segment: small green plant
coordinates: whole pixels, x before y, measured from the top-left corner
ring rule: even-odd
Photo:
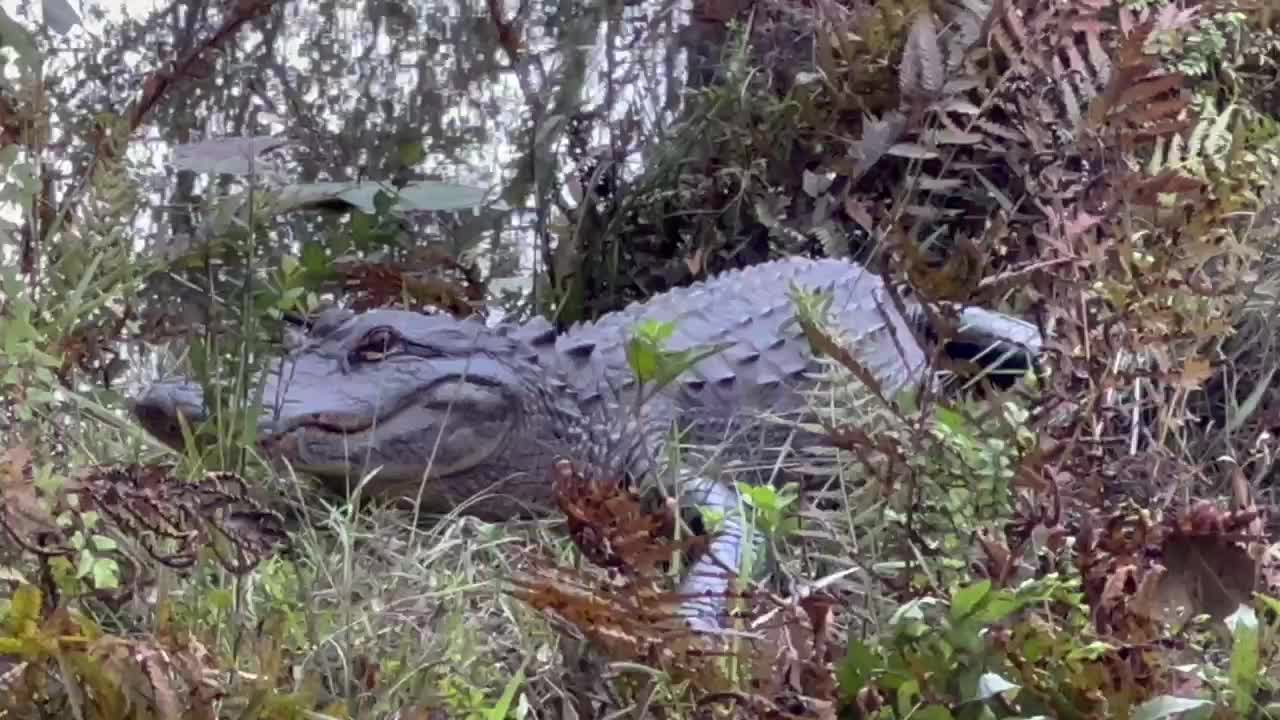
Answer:
[[[464,683],[456,676],[445,676],[440,679],[438,689],[451,716],[465,720],[502,720],[528,717],[530,710],[522,696],[517,702],[517,694],[526,680],[523,667],[509,680],[498,698],[492,700],[484,690]]]
[[[705,348],[693,348],[676,351],[667,350],[665,346],[675,332],[675,323],[668,321],[647,320],[638,324],[634,329],[626,349],[628,362],[641,384],[651,386],[651,393],[656,393],[702,360],[726,349],[729,344],[721,344]],[[637,401],[642,402],[647,396],[641,394]]]
[[[1084,631],[1089,617],[1076,581],[1050,575],[1013,589],[997,589],[987,580],[953,588],[948,599],[924,597],[903,604],[889,621],[890,634],[877,644],[850,637],[847,655],[838,670],[842,701],[868,711],[866,716],[879,718],[1026,717],[1076,717],[1088,715],[1097,681],[1089,665],[1106,651],[1106,644],[1093,641]],[[1058,606],[1057,615],[1038,614],[1033,622],[1025,610]]]
[[[751,525],[758,528],[771,537],[782,537],[799,529],[799,519],[787,512],[798,500],[798,483],[789,483],[779,489],[771,485],[737,483],[738,492],[744,504],[749,510],[749,521]]]

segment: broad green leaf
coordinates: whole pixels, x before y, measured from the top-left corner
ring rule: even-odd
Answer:
[[[2,9],[0,9],[0,47],[12,47],[23,63],[30,71],[35,72],[42,63],[42,57],[36,45],[35,38],[26,28],[15,20]]]
[[[923,598],[917,598],[905,603],[894,611],[889,621],[890,625],[897,625],[906,621],[922,621],[924,618],[924,608],[928,605],[934,604],[936,600],[927,597]]]
[[[840,690],[844,698],[852,698],[856,696],[857,692],[867,685],[878,671],[882,669],[881,659],[865,644],[855,639],[850,639],[845,657],[837,671]]]
[[[950,615],[953,621],[959,621],[971,615],[980,602],[988,596],[991,590],[991,582],[988,578],[956,592],[952,598]]]
[[[524,667],[521,667],[508,683],[505,688],[502,696],[497,703],[486,711],[485,715],[487,720],[502,720],[507,717],[512,702],[520,686],[524,683],[525,677]]]
[[[377,213],[376,196],[380,191],[397,195],[395,210],[400,211],[440,211],[477,209],[488,204],[486,189],[443,182],[425,181],[410,183],[395,194],[395,188],[388,184],[370,181],[366,182],[321,182],[290,185],[280,190],[280,212],[307,207],[346,205],[372,215]]]
[[[43,0],[43,13],[45,25],[56,34],[65,34],[81,23],[80,15],[70,4],[67,0]]]
[[[951,720],[954,716],[950,710],[946,706],[934,704],[924,707],[913,713],[911,716],[914,720]]]
[[[1237,610],[1224,620],[1232,634],[1233,643],[1229,673],[1234,694],[1234,710],[1242,717],[1247,715],[1252,705],[1259,674],[1259,629],[1257,615],[1251,606],[1240,605]]]
[[[940,405],[934,409],[936,422],[944,428],[958,434],[967,435],[967,422],[963,415],[949,408]]]
[[[915,679],[910,679],[900,685],[897,691],[896,703],[898,712],[900,717],[909,717],[914,706],[919,702],[920,696],[920,689],[919,684]]]
[[[33,585],[22,585],[14,593],[11,599],[5,626],[8,634],[14,636],[23,636],[38,622],[42,605],[42,593]]]
[[[426,154],[425,150],[421,142],[409,142],[401,145],[398,150],[399,159],[401,164],[407,167],[410,167],[418,164],[425,158]]]
[[[94,587],[98,589],[115,589],[119,587],[119,567],[116,561],[111,558],[99,558],[93,565],[92,579]]]
[[[1082,660],[1091,661],[1096,660],[1104,655],[1108,652],[1114,650],[1113,646],[1103,641],[1095,641],[1077,648],[1073,648],[1067,655],[1067,660]]]
[[[179,145],[175,148],[173,164],[176,169],[201,173],[226,174],[241,176],[260,173],[262,169],[259,157],[268,152],[289,145],[288,139],[272,136],[253,136],[220,138]]]
[[[646,320],[636,324],[634,331],[635,338],[661,346],[673,336],[675,329],[675,323],[667,321]]]
[[[996,674],[988,672],[983,674],[978,680],[975,696],[971,699],[977,701],[983,701],[1000,694],[1014,690],[1020,689],[1020,685],[1015,684]]]
[[[210,606],[221,611],[226,611],[233,607],[234,597],[230,591],[223,588],[219,588],[210,591],[206,596]]]
[[[1011,596],[1006,592],[997,592],[992,594],[980,612],[981,623],[989,624],[1001,621],[1024,606],[1025,602],[1021,599]]]
[[[658,375],[659,351],[654,345],[639,338],[633,338],[627,345],[627,359],[630,366],[641,382],[649,382]]]
[[[78,555],[78,562],[76,572],[76,577],[81,578],[89,576],[93,571],[96,558],[91,550],[86,548],[81,550]]]
[[[1212,702],[1207,700],[1184,698],[1165,695],[1151,699],[1136,708],[1132,717],[1136,720],[1161,720],[1181,713],[1212,706]]]
[[[910,159],[934,159],[940,156],[935,149],[912,143],[899,143],[893,145],[888,149],[887,154],[894,156]]]

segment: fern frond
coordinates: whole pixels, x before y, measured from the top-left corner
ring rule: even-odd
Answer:
[[[1154,175],[1166,170],[1183,170],[1197,176],[1203,176],[1210,166],[1220,170],[1224,168],[1233,143],[1233,120],[1236,116],[1237,105],[1229,104],[1220,111],[1210,102],[1205,107],[1198,120],[1185,139],[1180,135],[1158,142],[1147,164],[1147,173]]]
[[[856,143],[855,151],[859,157],[856,166],[851,174],[852,179],[856,181],[882,158],[904,133],[906,126],[906,117],[894,110],[879,119],[868,117],[864,118],[862,139]]]
[[[1224,167],[1226,158],[1232,143],[1232,123],[1236,106],[1232,104],[1224,108],[1212,122],[1203,142],[1206,156],[1214,160],[1220,169]]]
[[[945,68],[937,30],[932,14],[926,10],[918,12],[910,28],[899,72],[900,89],[904,98],[933,98],[943,89],[945,78]]]
[[[837,258],[850,256],[851,251],[849,238],[844,233],[830,225],[825,224],[820,226],[812,228],[810,232],[821,243],[825,257]]]

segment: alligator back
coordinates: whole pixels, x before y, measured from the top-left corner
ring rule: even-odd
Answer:
[[[567,379],[583,404],[618,396],[618,390],[634,388],[634,379],[626,357],[626,344],[637,323],[650,320],[674,322],[674,333],[666,346],[672,350],[729,346],[691,367],[667,389],[666,396],[675,402],[681,414],[721,418],[764,411],[787,412],[801,406],[799,390],[806,386],[819,365],[795,317],[791,287],[831,293],[829,320],[844,336],[848,348],[891,393],[921,378],[927,359],[906,321],[894,307],[881,278],[850,261],[789,258],[730,272],[653,297],[556,336],[545,321],[530,323],[511,332],[534,348],[542,364],[555,369]]]

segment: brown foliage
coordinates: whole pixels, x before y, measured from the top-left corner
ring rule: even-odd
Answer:
[[[1247,188],[1223,185],[1223,178],[1158,167],[1138,172],[1152,143],[1184,138],[1195,121],[1185,80],[1146,47],[1154,35],[1184,32],[1209,6],[1136,12],[1108,0],[1048,4],[1003,0],[985,18],[962,10],[953,20],[958,31],[930,38],[936,24],[919,20],[904,42],[898,128],[890,140],[881,137],[884,120],[865,125],[863,147],[874,145],[884,171],[890,160],[905,159],[904,196],[889,205],[878,201],[879,188],[854,188],[842,205],[863,209],[860,224],[884,229],[913,288],[925,298],[986,304],[1013,302],[1035,308],[1048,339],[1046,391],[1037,426],[1058,449],[1054,467],[1077,489],[1098,479],[1126,476],[1133,462],[1164,476],[1192,480],[1197,459],[1168,452],[1168,442],[1188,432],[1187,402],[1213,374],[1213,364],[1201,350],[1229,336],[1248,273],[1249,253],[1238,242],[1205,240],[1229,237],[1232,213],[1249,210]],[[942,63],[947,76],[940,93],[927,92],[922,79]],[[1137,488],[1126,482],[1125,489],[1157,495],[1166,488]],[[1022,285],[1000,281],[1001,276],[1020,278]],[[927,237],[934,250],[921,251]]]
[[[196,483],[181,482],[168,466],[101,466],[84,468],[69,478],[50,498],[35,487],[28,450],[13,447],[0,458],[0,531],[20,548],[41,558],[65,557],[74,561],[78,551],[71,543],[72,534],[89,535],[92,529],[85,526],[85,513],[96,512],[109,523],[112,530],[138,547],[155,561],[175,569],[191,568],[201,550],[208,549],[223,569],[235,574],[245,574],[289,540],[282,517],[253,498],[243,480],[233,473],[210,473]]]
[[[1209,501],[1198,501],[1186,510],[1169,514],[1162,520],[1154,520],[1149,514],[1134,510],[1087,515],[1076,538],[1076,564],[1084,579],[1084,586],[1098,632],[1138,644],[1153,642],[1167,635],[1167,626],[1180,624],[1201,611],[1220,621],[1242,604],[1249,604],[1254,589],[1263,589],[1269,582],[1260,583],[1259,566],[1268,544],[1261,528],[1259,509],[1253,507],[1225,513]]]
[[[222,693],[214,657],[194,638],[165,626],[156,636],[127,638],[104,634],[79,614],[65,608],[54,609],[44,615],[38,615],[39,595],[29,585],[14,595],[14,613],[23,613],[24,627],[7,640],[21,645],[23,651],[0,677],[0,716],[31,717],[35,713],[52,717],[61,710],[71,717],[73,707],[88,717],[135,718],[138,711],[162,720],[214,720]]]
[[[832,663],[841,655],[841,648],[833,647],[831,618],[834,603],[819,594],[788,602],[751,592],[740,596],[754,605],[737,617],[746,634],[725,636],[693,632],[677,611],[688,597],[665,589],[672,579],[664,574],[664,565],[678,553],[696,551],[708,542],[704,537],[671,540],[676,523],[670,507],[646,510],[638,497],[615,482],[590,478],[565,461],[555,467],[552,479],[576,546],[606,574],[590,568],[578,570],[561,567],[549,558],[530,556],[528,572],[514,579],[512,593],[574,634],[590,639],[593,649],[613,660],[643,663],[669,672],[675,682],[692,681],[697,705],[710,717],[714,708],[731,708],[738,718],[834,718],[835,682]],[[728,654],[736,654],[747,677],[733,681],[720,660]]]
[[[435,249],[418,249],[406,262],[375,262],[359,260],[340,260],[332,266],[350,300],[352,309],[359,311],[377,308],[394,307],[419,311],[435,308],[462,317],[472,315],[480,309],[487,290],[475,266],[466,266]]]

